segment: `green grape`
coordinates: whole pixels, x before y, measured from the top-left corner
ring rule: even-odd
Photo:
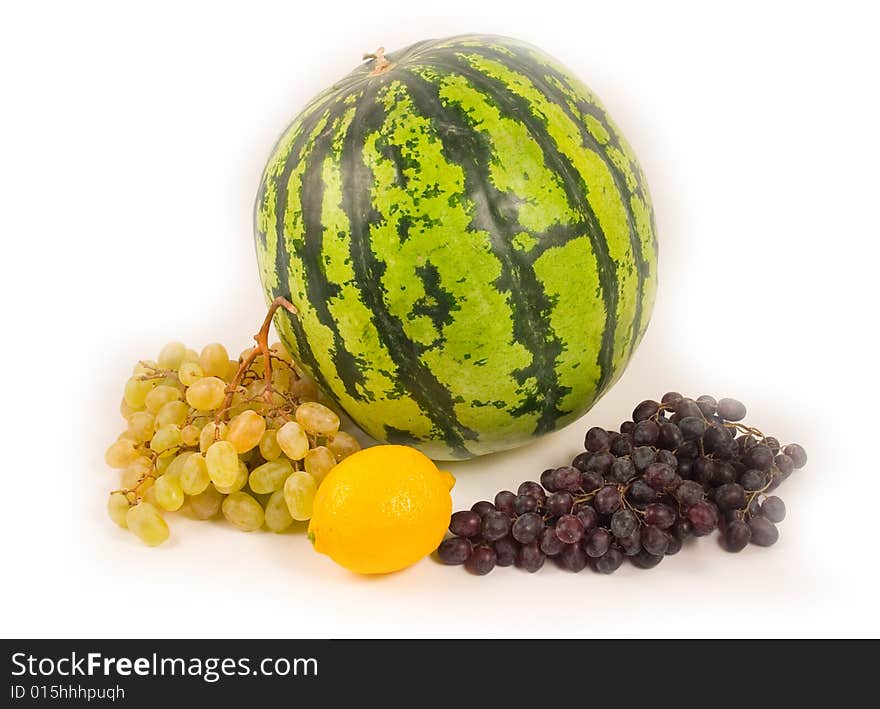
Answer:
[[[226,373],[224,377],[225,381],[231,382],[235,376],[239,368],[239,361],[231,359],[228,362],[228,368]]]
[[[186,401],[194,408],[201,411],[207,411],[215,409],[221,406],[225,397],[226,382],[214,376],[207,376],[198,380],[189,387],[186,392]]]
[[[128,430],[137,442],[145,442],[151,439],[155,430],[155,419],[154,415],[146,411],[139,411],[133,413],[128,420]]]
[[[305,457],[305,470],[314,477],[319,486],[329,472],[336,464],[336,460],[333,454],[327,447],[321,446],[309,450]]]
[[[284,391],[288,390],[291,382],[292,376],[291,370],[285,366],[278,366],[277,364],[273,367],[272,372],[271,380],[274,388],[280,391]]]
[[[186,354],[186,348],[184,344],[180,342],[172,342],[165,345],[158,356],[158,366],[162,369],[173,370],[177,370],[182,363]]]
[[[166,403],[178,400],[182,397],[178,388],[165,384],[160,384],[151,390],[145,397],[145,405],[147,410],[152,413],[156,414]]]
[[[154,360],[140,360],[133,368],[132,375],[149,375],[155,373],[159,368],[158,362]]]
[[[162,457],[170,455],[182,444],[180,429],[177,425],[169,424],[158,429],[150,441],[150,448]]]
[[[215,485],[216,489],[223,494],[228,495],[244,488],[248,481],[248,470],[246,465],[243,461],[239,460],[238,465],[238,470],[234,480],[229,486]]]
[[[156,500],[159,506],[166,511],[176,511],[183,505],[184,499],[184,493],[179,480],[176,476],[172,476],[165,474],[157,479],[153,487]]]
[[[204,373],[197,361],[186,361],[181,364],[178,374],[180,381],[186,386],[190,386],[200,379],[204,377]]]
[[[259,448],[260,453],[266,461],[272,461],[277,459],[283,453],[277,441],[277,431],[273,429],[265,431],[260,441]]]
[[[154,505],[147,501],[143,501],[129,508],[126,514],[126,523],[128,528],[146,544],[150,546],[156,546],[168,539],[169,533],[167,525],[159,512]]]
[[[230,421],[225,439],[231,443],[239,453],[245,453],[258,445],[266,428],[266,422],[262,415],[250,410],[245,410]]]
[[[184,355],[183,362],[199,362],[199,352],[191,348],[187,348]]]
[[[163,477],[168,477],[179,478],[185,466],[187,460],[195,454],[191,451],[184,451],[173,457],[170,463],[163,473]]]
[[[181,429],[181,437],[183,444],[188,447],[199,445],[201,430],[196,424],[188,424]]]
[[[316,402],[305,402],[297,407],[295,418],[300,425],[309,432],[324,435],[333,435],[338,431],[340,423],[339,418],[336,413],[327,407]]]
[[[196,518],[202,520],[206,520],[215,517],[220,510],[224,497],[213,485],[209,484],[204,491],[189,498],[190,509]]]
[[[345,458],[361,449],[359,442],[352,436],[345,432],[341,431],[336,433],[328,443],[327,447],[333,454],[337,462],[341,462]]]
[[[145,477],[151,470],[152,466],[151,462],[147,459],[146,467],[137,461],[123,470],[120,476],[120,485],[123,489],[130,490],[134,489]]]
[[[132,464],[140,455],[133,440],[123,438],[116,441],[108,447],[105,453],[105,461],[111,467],[117,469],[123,469]]]
[[[292,460],[300,460],[305,457],[309,449],[309,442],[305,432],[301,426],[295,422],[291,421],[286,423],[277,431],[276,438],[278,444],[285,455]]]
[[[147,395],[158,385],[158,381],[154,379],[139,379],[138,376],[134,376],[127,380],[124,390],[124,401],[131,409],[136,411],[144,409]]]
[[[291,464],[285,460],[279,460],[265,463],[253,469],[249,477],[249,484],[251,489],[258,494],[265,494],[274,492],[282,489],[285,480],[293,471]]]
[[[120,413],[125,420],[129,420],[131,417],[137,410],[132,408],[126,401],[124,396],[120,403],[120,408],[119,406]]]
[[[122,528],[127,528],[126,516],[129,509],[129,503],[125,494],[120,492],[115,492],[109,496],[107,509],[110,517],[115,524]]]
[[[202,351],[199,358],[199,363],[206,377],[224,377],[229,367],[229,358],[226,349],[222,344],[216,343],[212,343],[205,346]]]
[[[165,456],[157,457],[153,466],[157,475],[163,474],[173,461],[177,449],[172,449]]]
[[[292,364],[292,360],[291,356],[285,347],[279,342],[274,342],[269,348],[270,354],[276,357],[289,365]]]
[[[318,398],[318,387],[314,380],[304,375],[299,375],[299,378],[290,384],[289,392],[293,397],[300,401],[305,402],[313,401]]]
[[[222,504],[222,511],[225,518],[231,523],[243,531],[249,532],[259,529],[264,523],[264,510],[257,500],[247,493],[238,491],[228,495]]]
[[[283,494],[289,511],[293,519],[302,521],[310,519],[312,515],[313,504],[318,485],[314,477],[307,472],[301,471],[296,471],[289,476],[284,483]]]
[[[183,490],[187,495],[197,495],[203,492],[210,485],[211,481],[209,476],[205,459],[202,455],[194,454],[187,458],[180,474],[180,483]]]
[[[239,466],[239,460],[237,452],[232,444],[227,441],[222,440],[215,442],[208,447],[205,456],[208,472],[213,483],[219,487],[224,487],[232,485],[238,476]]]
[[[271,531],[278,533],[282,532],[292,524],[293,520],[286,503],[283,490],[279,490],[272,493],[266,503],[264,514],[265,524]]]
[[[163,405],[156,414],[155,419],[155,426],[157,430],[163,426],[173,424],[179,426],[183,426],[190,410],[188,405],[185,402],[179,401],[170,401]]]
[[[203,428],[200,434],[199,443],[200,452],[205,453],[210,446],[215,442],[215,432],[218,427],[212,422],[208,422]],[[227,427],[225,423],[221,422],[219,426],[220,435],[218,440],[222,440],[225,438]]]
[[[141,442],[137,440],[135,435],[126,429],[117,436],[117,440],[128,440],[132,441],[136,445]]]

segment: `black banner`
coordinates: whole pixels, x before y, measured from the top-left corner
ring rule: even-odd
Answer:
[[[788,700],[805,691],[813,697],[823,686],[848,695],[872,679],[876,642],[820,641],[698,641],[550,640],[520,639],[516,640],[212,640],[42,640],[2,641],[7,681],[5,707],[96,706],[155,707],[158,702],[216,702],[219,706],[264,704],[271,698],[283,701],[383,700],[385,706],[433,704],[442,699],[468,703],[477,697],[520,697],[533,691],[548,698],[589,697],[589,703],[642,696],[653,688],[671,699],[682,697],[706,682],[740,692],[745,703],[753,703],[755,687],[762,687],[762,705],[775,693]]]

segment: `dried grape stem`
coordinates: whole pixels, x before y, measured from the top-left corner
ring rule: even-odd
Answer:
[[[296,307],[281,295],[273,300],[268,309],[266,316],[260,329],[254,338],[257,344],[240,363],[236,373],[226,390],[224,400],[220,408],[216,412],[214,421],[215,425],[215,441],[220,439],[219,424],[231,405],[233,396],[241,384],[242,379],[260,354],[264,355],[264,374],[266,382],[266,389],[264,393],[265,400],[271,403],[271,364],[269,355],[268,340],[269,329],[275,313],[280,307],[284,307],[289,313],[298,314]]]

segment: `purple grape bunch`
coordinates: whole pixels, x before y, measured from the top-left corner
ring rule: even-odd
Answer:
[[[786,517],[784,501],[770,493],[808,460],[804,448],[797,444],[781,445],[777,439],[743,423],[747,408],[736,399],[705,396],[692,399],[670,391],[658,401],[646,400],[636,406],[631,417],[616,432],[593,426],[586,432],[584,450],[567,466],[545,470],[538,481],[524,481],[515,492],[502,489],[491,502],[481,501],[452,515],[449,528],[452,535],[440,544],[437,555],[444,564],[463,565],[471,573],[484,576],[496,566],[514,566],[536,573],[549,558],[568,571],[578,572],[588,567],[599,573],[611,574],[628,558],[637,568],[653,568],[666,556],[676,554],[687,540],[720,530],[723,547],[732,552],[742,551],[749,543],[768,547],[778,540],[777,524]]]

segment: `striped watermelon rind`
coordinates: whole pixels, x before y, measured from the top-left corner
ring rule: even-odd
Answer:
[[[494,36],[463,36],[422,42],[389,55],[387,70],[375,59],[365,63],[311,101],[279,139],[265,168],[255,206],[255,242],[267,300],[283,294],[299,309],[298,317],[279,310],[275,327],[295,358],[358,425],[377,440],[414,445],[436,459],[465,458],[517,446],[580,418],[619,377],[647,327],[655,297],[657,248],[653,211],[645,177],[629,145],[593,93],[545,53],[523,42]]]

